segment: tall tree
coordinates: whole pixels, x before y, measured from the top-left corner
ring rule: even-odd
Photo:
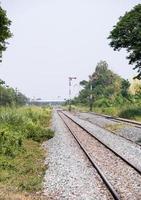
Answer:
[[[109,69],[108,70],[108,65],[106,61],[100,61],[97,65],[95,71],[92,75],[92,78],[93,90],[96,96],[105,96],[109,97],[117,94],[118,92],[119,94],[121,79],[118,75],[114,73]]]
[[[129,54],[127,57],[128,61],[129,59],[129,64],[135,64],[134,70],[135,69],[137,69],[138,75],[133,78],[141,79],[141,4],[136,5],[131,11],[124,13],[126,14],[122,17],[120,17],[118,22],[111,32],[109,37],[107,38],[110,39],[111,39],[110,46],[113,47],[114,50],[120,50],[123,48],[125,48]]]
[[[11,21],[8,19],[5,9],[4,11],[0,5],[0,63],[2,60],[2,52],[6,50],[6,47],[8,43],[7,44],[7,39],[8,39],[12,36],[12,32],[11,34],[9,27],[11,25]]]
[[[83,86],[83,89],[79,92],[79,96],[74,99],[74,102],[83,104],[88,105],[92,108],[94,102],[101,100],[101,107],[103,103],[104,104],[108,104],[108,102],[113,103],[118,96],[127,98],[128,92],[128,88],[129,86],[128,81],[124,81],[121,77],[113,72],[109,69],[108,70],[108,65],[106,61],[100,61],[97,65],[94,73],[90,76],[89,77],[89,81],[84,80],[80,82],[81,86]]]

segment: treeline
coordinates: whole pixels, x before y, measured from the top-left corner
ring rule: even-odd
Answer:
[[[23,94],[16,89],[13,88],[5,84],[5,81],[4,81],[0,79],[0,106],[8,106],[19,105],[23,105],[27,103],[28,102],[28,98]]]
[[[89,80],[84,80],[80,82],[80,84],[83,88],[79,93],[78,97],[75,97],[72,102],[75,105],[82,104],[80,105],[90,106],[91,111],[93,107],[105,107],[120,106],[130,104],[132,103],[141,104],[141,85],[137,85],[137,83],[135,87],[131,87],[131,83],[113,72],[108,68],[108,65],[106,61],[100,61],[97,65],[95,71],[92,75],[89,76]]]

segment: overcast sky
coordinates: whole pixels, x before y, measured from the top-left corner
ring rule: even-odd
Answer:
[[[10,41],[7,51],[3,53],[3,61],[0,65],[0,77],[9,85],[17,88],[29,97],[40,97],[44,99],[61,99],[68,98],[68,76],[76,76],[77,80],[73,82],[73,94],[77,95],[79,87],[79,82],[84,79],[88,79],[88,75],[94,72],[96,64],[101,60],[107,60],[110,69],[127,79],[132,78],[134,73],[126,58],[126,51],[114,52],[112,48],[108,45],[107,37],[120,16],[137,4],[141,2],[141,0],[23,0],[1,0],[2,7],[7,10],[7,15],[12,21],[11,30],[14,36]]]

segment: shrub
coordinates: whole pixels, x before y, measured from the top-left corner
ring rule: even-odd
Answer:
[[[103,98],[100,99],[94,102],[94,107],[110,107],[111,104],[109,99]]]
[[[124,109],[120,112],[119,116],[124,118],[135,119],[138,117],[140,117],[141,119],[141,108],[139,107],[129,107],[128,109],[128,107]]]
[[[50,139],[53,135],[53,131],[50,130],[49,127],[51,115],[51,109],[47,109],[38,107],[23,107],[21,108],[13,108],[15,109],[10,108],[4,109],[1,108],[0,113],[0,127],[1,125],[0,134],[0,153],[4,154],[5,155],[14,156],[18,150],[19,150],[22,145],[22,140],[28,138],[26,139],[31,139],[38,142],[41,142],[46,139]]]
[[[8,156],[12,156],[12,157],[16,155],[19,150],[20,148],[21,150],[22,142],[22,138],[18,133],[10,131],[5,129],[1,129],[0,132],[0,154],[2,154]]]
[[[42,127],[41,125],[32,123],[29,123],[26,128],[27,130],[26,129],[27,133],[27,138],[30,138],[34,140],[34,141],[41,142],[46,139],[51,139],[49,138],[53,137],[53,131],[48,128]]]
[[[46,108],[34,107],[9,108],[4,108],[0,107],[0,187],[3,186],[4,190],[4,198],[8,190],[9,191],[24,191],[29,192],[29,191],[34,193],[40,189],[41,189],[42,185],[43,178],[46,168],[44,161],[44,151],[41,147],[40,142],[41,142],[50,138],[53,137],[53,131],[49,129],[50,122],[51,116],[51,109]],[[1,192],[0,193],[0,199],[4,199]],[[6,197],[5,199],[10,199]]]

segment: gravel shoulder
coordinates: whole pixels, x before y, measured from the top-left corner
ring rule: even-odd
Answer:
[[[44,148],[48,151],[47,152],[46,164],[49,165],[45,175],[44,182],[44,194],[48,200],[50,199],[55,200],[94,200],[108,200],[112,199],[112,198],[106,187],[97,173],[83,152],[79,147],[77,143],[66,127],[61,119],[55,111],[53,115],[53,127],[55,131],[55,137],[44,144]]]

